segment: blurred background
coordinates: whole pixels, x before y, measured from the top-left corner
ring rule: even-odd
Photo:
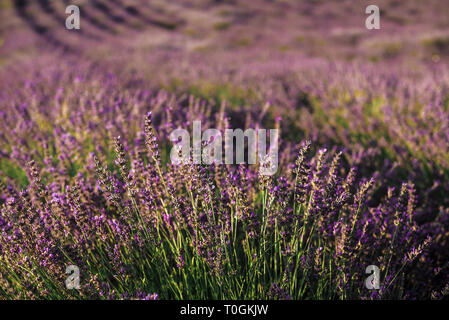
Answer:
[[[142,1],[132,0],[0,0],[0,44],[1,64],[31,56],[35,57],[45,51],[63,50],[68,53],[82,53],[96,58],[100,53],[102,58],[137,51],[141,54],[157,51],[210,54],[221,52],[237,53],[251,51],[251,59],[268,54],[290,55],[294,54],[320,58],[349,60],[358,59],[374,62],[386,60],[398,60],[409,63],[419,60],[435,63],[445,59],[449,51],[449,6],[445,0],[415,1],[380,0],[376,1],[345,0],[335,1],[305,0],[301,1],[285,0],[258,0],[246,1],[224,0],[156,0]],[[79,5],[81,12],[81,30],[65,30],[65,7],[71,4]],[[374,3],[380,8],[381,30],[367,30],[365,26],[365,7]]]

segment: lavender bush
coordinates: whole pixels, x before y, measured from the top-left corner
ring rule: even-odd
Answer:
[[[405,272],[429,243],[429,239],[420,244],[416,237],[417,225],[413,222],[414,198],[413,185],[404,184],[397,196],[391,189],[383,205],[373,208],[366,207],[374,179],[357,181],[355,168],[342,177],[340,162],[341,153],[335,154],[330,163],[326,160],[326,150],[321,149],[312,160],[308,160],[309,142],[302,145],[295,163],[285,175],[276,177],[259,176],[256,170],[241,165],[237,168],[188,164],[162,167],[155,131],[150,113],[146,119],[143,139],[147,148],[133,152],[122,144],[119,136],[114,141],[116,171],[109,171],[93,153],[92,160],[96,173],[85,177],[79,173],[70,186],[55,182],[44,184],[42,174],[34,160],[29,161],[26,170],[31,185],[24,190],[7,189],[9,197],[2,209],[2,295],[12,298],[121,298],[142,296],[142,292],[153,293],[162,298],[229,299],[291,298],[310,298],[319,299],[372,297],[362,285],[365,265],[380,264],[385,277],[382,287],[373,297],[398,298],[406,297],[414,291],[404,291]],[[70,264],[80,265],[84,278],[82,289],[73,293],[63,287],[65,265]]]
[[[449,151],[449,74],[447,70],[447,6],[443,1],[431,0],[432,5],[408,4],[399,7],[392,1],[380,1],[382,28],[374,33],[364,29],[364,10],[351,2],[252,1],[243,3],[228,1],[133,1],[126,5],[121,1],[77,1],[81,8],[81,30],[70,32],[63,28],[66,1],[2,1],[0,10],[0,299],[442,299],[448,295]],[[279,169],[275,176],[259,176],[259,165],[228,165],[172,164],[169,156],[172,144],[167,137],[176,128],[190,129],[194,120],[200,120],[204,129],[279,128]],[[367,266],[380,267],[380,289],[370,290],[365,285]],[[80,290],[66,288],[66,268],[71,265],[80,268]]]

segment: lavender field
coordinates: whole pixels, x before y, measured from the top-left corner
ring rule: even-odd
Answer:
[[[449,5],[445,0],[412,1],[228,0],[0,0],[0,299],[448,299],[449,292]],[[201,121],[202,130],[213,128],[218,130],[260,128],[279,130],[278,168],[274,175],[260,175],[263,162],[234,164],[172,163],[170,155],[173,145],[169,134],[179,127],[192,132],[193,121]],[[367,30],[365,8],[372,3],[380,8],[380,30]],[[80,29],[66,29],[66,7],[72,4],[80,7]],[[378,267],[379,287],[367,287],[367,266]]]

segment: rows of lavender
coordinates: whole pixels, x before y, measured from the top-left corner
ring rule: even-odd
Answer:
[[[124,16],[124,22],[134,21],[140,28],[145,15],[172,20],[172,13],[185,19],[164,31],[138,29],[132,36],[119,36],[127,23],[117,26],[86,4],[91,21],[83,20],[83,35],[67,34],[56,28],[37,36],[27,31],[28,25],[0,44],[0,99],[0,299],[444,299],[449,293],[449,79],[443,39],[425,42],[426,50],[437,50],[429,63],[425,52],[412,59],[405,50],[384,53],[378,57],[360,41],[356,52],[349,46],[334,43],[317,32],[294,37],[295,23],[307,23],[306,16],[324,8],[318,4],[274,1],[270,4],[215,4],[205,1],[167,2],[167,7],[181,5],[186,11],[155,10],[147,3],[138,14]],[[278,172],[272,176],[260,176],[258,165],[171,164],[169,134],[178,127],[189,131],[197,119],[205,129],[276,128],[280,131]],[[44,2],[3,1],[0,7],[18,11],[22,19],[42,7]],[[217,35],[210,35],[199,26],[196,34],[188,20],[198,14],[212,22]],[[379,267],[381,287],[373,290],[366,286],[367,266]],[[80,289],[67,286],[67,266],[79,267]],[[232,23],[216,23],[215,5],[222,9],[224,17],[236,16]],[[54,23],[54,17],[37,14],[31,26]],[[113,1],[109,13],[119,16],[121,1]],[[270,36],[278,23],[287,30],[278,37]],[[286,14],[293,8],[303,11],[304,20]],[[267,34],[261,33],[258,18],[267,18]],[[361,58],[353,61],[341,58],[351,54],[358,53]],[[14,26],[14,13],[1,21]],[[83,36],[100,37],[98,46]],[[155,41],[144,48],[145,37]],[[394,11],[385,5],[383,16]],[[331,24],[342,24],[337,15]],[[308,50],[322,54],[312,58]],[[277,43],[291,39],[288,45]],[[296,48],[305,42],[311,46]],[[432,24],[421,22],[424,29]],[[54,5],[55,12],[64,5]]]

